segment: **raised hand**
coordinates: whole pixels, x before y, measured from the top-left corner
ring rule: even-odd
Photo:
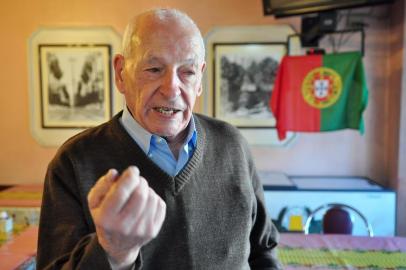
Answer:
[[[131,166],[119,176],[115,169],[110,169],[106,175],[102,176],[88,194],[88,200],[90,211],[96,227],[96,232],[99,242],[106,252],[115,269],[124,269],[133,264],[138,256],[140,248],[154,238],[159,232],[165,218],[166,210],[166,204],[148,185],[147,181],[139,174],[138,167]]]

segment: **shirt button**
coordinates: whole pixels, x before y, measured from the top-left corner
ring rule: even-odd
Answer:
[[[162,142],[162,138],[158,137],[157,140],[158,143],[161,143]]]
[[[153,155],[152,154],[152,153],[148,154],[148,155],[151,159]]]

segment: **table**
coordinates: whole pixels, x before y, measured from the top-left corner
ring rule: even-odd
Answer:
[[[381,269],[406,269],[406,238],[400,237],[367,237],[340,235],[324,235],[314,234],[310,235],[282,233],[278,251],[278,257],[284,265],[286,270],[298,270],[315,269],[322,270],[333,269],[337,270],[342,269],[372,269],[376,270]],[[25,269],[35,269],[35,262],[38,228],[37,226],[29,226],[23,231],[19,233],[6,243],[0,246],[0,270]]]
[[[406,238],[402,237],[373,237],[361,236],[313,234],[307,235],[292,233],[281,233],[278,255],[286,270],[326,269],[375,269],[406,269]]]
[[[0,241],[0,270],[29,269],[35,269],[35,258],[37,250],[38,230],[38,226],[29,226],[23,230],[12,235],[4,242]]]
[[[41,207],[41,202],[43,190],[43,185],[39,184],[32,184],[30,185],[25,185],[7,186],[0,188],[0,206],[7,207]]]
[[[42,197],[43,189],[42,185],[20,185],[8,187],[4,189],[0,190],[0,211],[6,211],[13,219],[14,226],[18,231],[21,227],[25,227],[29,225],[38,225],[41,202]]]
[[[18,185],[12,186],[0,187],[0,211],[6,211],[13,219],[13,233],[4,234],[0,232],[0,270],[12,270],[17,269],[22,270],[35,269],[35,258],[37,246],[38,225],[41,201],[43,190],[42,185]]]

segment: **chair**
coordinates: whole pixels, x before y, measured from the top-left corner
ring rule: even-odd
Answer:
[[[302,206],[286,206],[279,212],[278,217],[274,222],[280,232],[303,232],[304,223],[307,219],[311,212],[309,208]]]
[[[361,219],[366,230],[369,236],[373,238],[373,230],[371,225],[367,219],[360,211],[353,207],[345,204],[339,203],[328,203],[320,206],[310,213],[306,221],[304,228],[304,233],[309,234],[310,227],[314,221],[315,216],[324,212],[321,225],[322,233],[327,234],[352,234],[354,222],[354,217],[350,214],[355,214]]]

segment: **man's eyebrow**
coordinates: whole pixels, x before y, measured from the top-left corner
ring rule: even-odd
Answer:
[[[197,64],[198,60],[197,62],[197,58],[191,58],[187,59],[183,62],[186,64]]]
[[[154,56],[147,56],[145,60],[146,63],[150,64],[154,64],[159,63],[163,61],[160,57]]]
[[[152,55],[146,55],[143,62],[147,64],[157,64],[164,63],[166,62],[164,58],[158,56]],[[180,62],[182,66],[183,65],[191,65],[196,66],[198,65],[198,61],[197,57],[190,57],[185,60]]]

